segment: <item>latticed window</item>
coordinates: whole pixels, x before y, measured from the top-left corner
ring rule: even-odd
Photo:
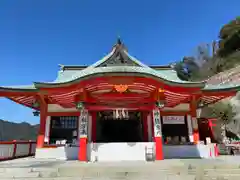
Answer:
[[[57,129],[73,129],[77,128],[78,117],[76,116],[57,116],[59,117],[54,116],[56,117],[51,117],[52,127],[52,128]]]

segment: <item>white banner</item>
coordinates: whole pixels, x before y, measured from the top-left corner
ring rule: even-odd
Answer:
[[[153,116],[154,130],[154,136],[157,137],[161,137],[162,135],[161,119],[161,118],[159,109],[154,109],[153,112]]]
[[[185,124],[185,116],[163,116],[163,124]]]
[[[84,109],[82,109],[81,112],[80,117],[80,121],[79,132],[80,138],[84,138],[87,137],[88,127],[88,116],[89,118],[88,113],[88,111]]]

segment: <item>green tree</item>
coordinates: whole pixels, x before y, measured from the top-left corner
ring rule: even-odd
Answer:
[[[187,81],[191,81],[193,77],[195,77],[197,72],[199,72],[199,68],[200,68],[198,64],[196,62],[194,58],[195,57],[184,57],[183,60],[175,64],[175,69],[180,79]]]
[[[201,44],[203,45],[199,45],[196,49],[195,55],[193,56],[187,56],[177,63],[176,64],[175,69],[177,73],[182,80],[193,81],[199,81],[203,80],[207,78],[209,73],[206,72],[209,72],[209,63],[211,63],[211,57],[208,44]]]
[[[218,54],[222,57],[228,56],[229,55],[234,52],[239,51],[240,47],[240,17],[238,17],[236,18],[225,25],[221,28],[219,35],[219,49]]]
[[[218,119],[217,120],[217,125],[214,129],[214,135],[216,139],[216,140],[221,141],[226,139],[227,125],[230,123],[235,121],[235,119],[234,119],[236,115],[235,111],[233,110],[233,106],[228,102],[220,102],[213,104],[202,109],[201,117],[214,118]]]
[[[240,64],[240,17],[237,17],[221,28],[219,34],[219,42],[215,41],[211,44],[203,44],[198,46],[196,51],[195,56],[185,57],[180,61],[176,65],[175,71],[176,70],[180,78],[184,79],[182,80],[195,81],[204,80],[220,72],[227,70],[236,66]]]
[[[179,77],[184,80],[191,81],[201,81],[206,80],[214,75],[224,71],[235,67],[235,66],[240,64],[240,18],[238,17],[222,27],[219,33],[219,42],[215,41],[212,44],[210,50],[210,45],[208,44],[198,46],[196,51],[195,56],[186,57],[177,63],[176,64],[175,69]],[[235,115],[232,105],[220,102],[209,106],[204,107],[202,112],[205,113],[205,117],[213,117],[219,119],[218,126],[214,128],[215,130],[215,134],[218,140],[222,136],[226,136],[226,129],[228,124],[233,122],[233,116]],[[234,133],[233,129],[229,129]]]
[[[178,62],[173,65],[176,72],[179,78],[185,81],[189,81],[190,77],[190,75],[185,68],[185,64],[181,61],[179,62]]]

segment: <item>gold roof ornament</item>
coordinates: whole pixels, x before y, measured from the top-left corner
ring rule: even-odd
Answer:
[[[118,84],[120,85],[114,85],[115,90],[120,93],[126,92],[128,88],[128,85]]]

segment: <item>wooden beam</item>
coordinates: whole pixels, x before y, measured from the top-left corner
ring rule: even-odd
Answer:
[[[95,111],[110,110],[115,110],[117,108],[121,108],[119,109],[123,108],[127,110],[150,110],[154,108],[153,105],[149,105],[143,106],[134,105],[123,107],[116,107],[104,105],[86,105],[86,108],[90,111]]]
[[[213,91],[215,92],[211,91],[203,91],[205,92],[201,92],[200,96],[224,96],[228,97],[231,96],[235,96],[237,92],[238,91]]]
[[[80,116],[80,112],[78,111],[74,111],[70,112],[47,112],[47,116]]]
[[[189,111],[161,111],[161,115],[164,116],[184,116],[192,113]]]
[[[11,98],[7,98],[14,102],[18,104],[20,104],[29,108],[36,110],[40,109],[38,108],[36,108],[29,104],[25,103],[21,103],[18,101]]]
[[[94,96],[98,96],[100,98],[114,100],[112,99],[117,99],[121,98],[123,101],[126,97],[127,99],[132,98],[140,98],[140,99],[144,97],[142,96],[150,96],[146,93],[142,94],[136,93],[117,93],[111,92],[113,93],[107,93],[97,94]]]
[[[198,100],[196,96],[194,95],[191,96],[190,104],[190,108],[191,114],[193,117],[197,117],[197,111],[196,113],[197,107],[197,102]]]
[[[203,99],[203,107],[211,104],[214,104],[228,97],[224,97],[222,98],[213,100],[213,101],[206,103],[205,104]]]
[[[46,105],[47,105],[47,96],[44,94],[39,93],[37,97],[37,98],[40,102],[41,104]]]
[[[181,101],[179,101],[176,103],[168,107],[174,107],[180,104],[186,103],[190,103],[189,102],[191,98],[189,98],[191,97],[187,98]]]
[[[80,101],[86,102],[89,96],[89,91],[88,93],[85,89],[81,88],[81,92],[79,92],[76,96],[75,94],[74,99],[75,103],[79,102]]]

